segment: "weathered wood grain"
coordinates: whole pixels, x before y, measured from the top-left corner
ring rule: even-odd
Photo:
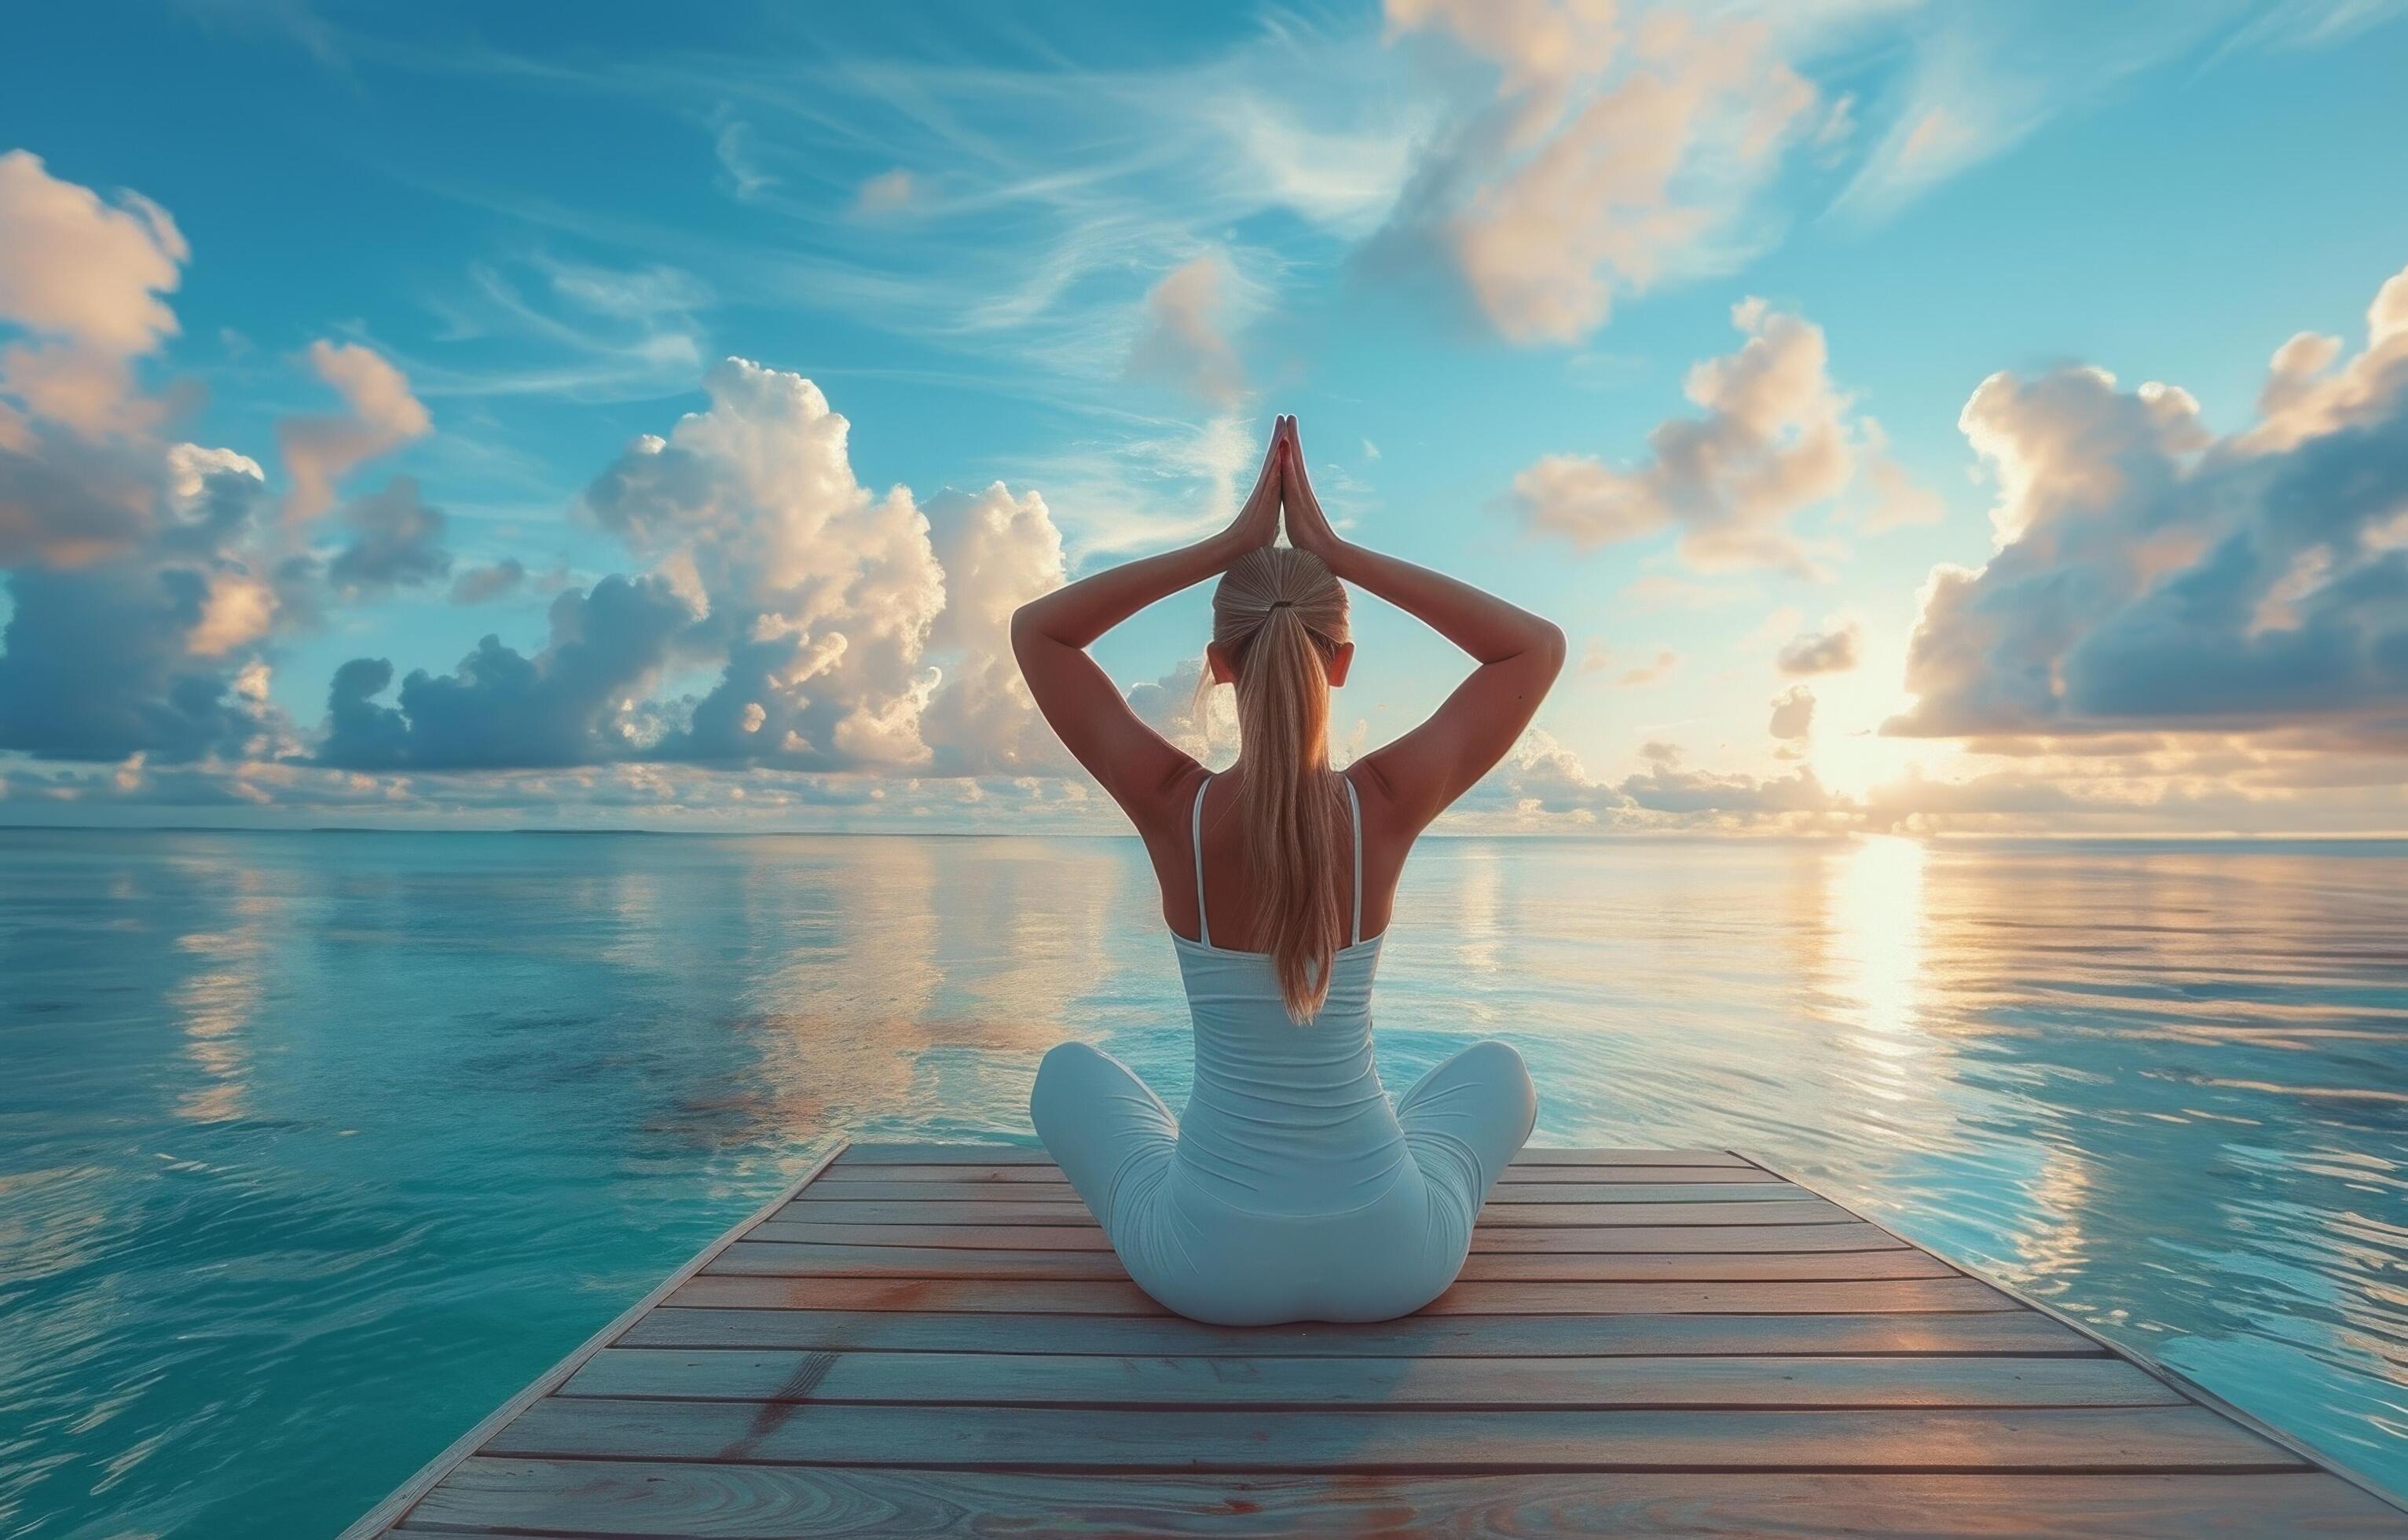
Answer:
[[[1218,1358],[648,1349],[626,1348],[598,1354],[559,1393],[587,1397],[1087,1407],[1385,1407],[1395,1409],[1555,1409],[1940,1407],[1976,1408],[2180,1405],[2183,1398],[2138,1368],[2112,1358],[1834,1357],[1516,1358]]]
[[[1488,1196],[1488,1204],[1675,1203],[1794,1202],[1813,1195],[1787,1182],[1766,1180],[1751,1183],[1674,1183],[1500,1184]],[[816,1202],[947,1201],[989,1202],[1082,1202],[1066,1180],[1009,1182],[982,1179],[956,1182],[924,1179],[893,1182],[857,1179],[849,1182],[813,1186],[810,1196]]]
[[[1878,1226],[1858,1223],[1740,1226],[1485,1227],[1474,1231],[1471,1254],[1521,1254],[1762,1252],[1914,1250]],[[974,1223],[865,1225],[816,1219],[799,1222],[780,1217],[762,1222],[750,1232],[750,1239],[875,1247],[908,1246],[1109,1252],[1110,1243],[1096,1225],[981,1224]]]
[[[1138,1537],[1236,1535],[1555,1537],[1559,1535],[2028,1537],[2031,1540],[2191,1540],[2195,1537],[2398,1536],[2400,1516],[2371,1497],[2322,1474],[2006,1476],[1970,1475],[1538,1473],[1491,1476],[1090,1475],[485,1459],[470,1461],[417,1511],[427,1534],[562,1533],[615,1536],[695,1535],[724,1540],[789,1540],[830,1534],[918,1537],[977,1533]]]
[[[438,1484],[404,1489],[352,1533],[432,1536],[720,1536],[734,1540],[824,1534],[1553,1534],[2408,1535],[2408,1518],[2205,1399],[1765,1167],[1727,1151],[1526,1150],[1490,1196],[1459,1281],[1423,1313],[1387,1323],[1216,1329],[1169,1315],[1129,1282],[1096,1222],[1040,1148],[903,1143],[850,1146],[796,1195],[681,1271],[679,1282],[526,1394]]]
[[[1144,1415],[1062,1408],[917,1407],[547,1397],[489,1441],[484,1454],[546,1458],[644,1457],[710,1461],[1023,1470],[1347,1471],[1404,1474],[1493,1473],[1536,1470],[1831,1470],[2090,1472],[2272,1471],[2302,1468],[2296,1457],[2207,1409],[2192,1406],[2022,1410],[1650,1411],[1397,1414],[1383,1410],[1150,1410]]]
[[[843,1166],[896,1164],[994,1165],[1001,1164],[1053,1165],[1053,1159],[1040,1145],[966,1143],[862,1142],[850,1144],[837,1163]],[[1754,1163],[1728,1150],[1684,1150],[1597,1147],[1526,1147],[1514,1159],[1512,1167],[1557,1165],[1657,1165],[1741,1167],[1756,1170]]]
[[[1856,1314],[2020,1311],[2023,1307],[1976,1279],[1962,1277],[1875,1281],[1770,1283],[1457,1283],[1422,1310],[1425,1315],[1626,1314]],[[1168,1313],[1134,1285],[1125,1282],[1037,1282],[965,1279],[809,1278],[705,1274],[687,1281],[666,1302],[681,1308],[769,1308],[1150,1317]]]
[[[1860,1223],[1846,1211],[1818,1197],[1786,1202],[1539,1202],[1490,1203],[1479,1215],[1480,1225],[1505,1227],[1575,1227],[1618,1225],[1661,1225]],[[1019,1224],[1071,1225],[1095,1222],[1084,1204],[1073,1198],[1057,1201],[1025,1201],[996,1196],[981,1199],[867,1201],[833,1200],[811,1193],[785,1206],[776,1217],[794,1222]]]
[[[1770,1253],[1764,1252],[1518,1255],[1482,1254],[1469,1258],[1458,1276],[1467,1281],[1781,1281],[1956,1277],[1956,1269],[1911,1248],[1847,1252]],[[1108,1251],[1007,1250],[827,1245],[769,1239],[733,1245],[704,1271],[712,1273],[760,1275],[912,1278],[966,1277],[1031,1280],[1125,1280],[1127,1275],[1118,1258]]]
[[[691,1309],[656,1308],[619,1339],[627,1346],[761,1348],[1205,1356],[1595,1356],[1733,1354],[1843,1355],[1979,1354],[2105,1356],[2090,1340],[2034,1312],[1917,1315],[1660,1315],[1467,1317],[1419,1316],[1380,1324],[1310,1323],[1261,1328],[1211,1328],[1173,1317],[1083,1317],[1055,1314],[977,1315],[772,1309]]]
[[[1498,1179],[1501,1187],[1578,1184],[1682,1184],[1709,1186],[1770,1182],[1779,1180],[1752,1166],[1606,1165],[1588,1166],[1510,1166]],[[817,1186],[829,1189],[857,1183],[902,1182],[970,1183],[1003,1186],[1057,1184],[1068,1181],[1058,1166],[1049,1163],[1017,1163],[985,1166],[930,1163],[838,1163],[821,1177]]]

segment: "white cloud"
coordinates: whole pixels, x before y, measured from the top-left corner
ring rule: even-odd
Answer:
[[[1777,740],[1793,741],[1806,738],[1811,735],[1815,706],[1815,698],[1811,688],[1802,684],[1790,687],[1773,699],[1769,726],[1770,734]]]
[[[1862,653],[1862,629],[1859,622],[1851,619],[1820,632],[1801,633],[1781,647],[1776,665],[1784,674],[1803,676],[1846,671],[1856,668]]]
[[[1666,421],[1650,434],[1650,458],[1627,471],[1584,454],[1548,454],[1516,475],[1511,501],[1532,528],[1560,534],[1585,549],[1637,539],[1670,526],[1680,529],[1679,552],[1691,568],[1706,571],[1762,567],[1821,576],[1816,555],[1792,527],[1797,514],[1839,498],[1867,464],[1883,464],[1876,442],[1829,378],[1826,339],[1820,326],[1751,298],[1732,308],[1732,321],[1746,338],[1734,353],[1700,362],[1690,370],[1684,391],[1702,415]]]
[[[910,207],[919,195],[918,184],[910,170],[898,167],[867,179],[858,188],[853,207],[859,214],[873,216],[890,214]]]
[[[401,371],[366,345],[313,341],[307,355],[312,370],[342,397],[348,411],[341,414],[292,416],[279,423],[278,437],[289,484],[281,516],[289,527],[308,523],[334,506],[337,482],[352,468],[430,432],[432,420]]]
[[[798,768],[913,770],[950,775],[1055,762],[1010,658],[1007,633],[1010,611],[1063,579],[1061,540],[1043,498],[996,483],[978,495],[938,497],[924,515],[906,487],[878,495],[857,483],[847,453],[850,425],[809,379],[731,358],[708,376],[709,409],[682,417],[666,438],[641,437],[587,491],[592,515],[651,558],[703,617],[681,648],[710,647],[725,659],[721,680],[656,751],[671,757],[777,761]]]
[[[974,496],[951,491],[930,499],[927,508],[933,547],[944,575],[945,600],[929,635],[929,654],[946,672],[926,712],[925,730],[941,770],[983,773],[1070,772],[1074,767],[1035,709],[1010,645],[1010,624],[1014,610],[1065,582],[1062,543],[1044,499],[1033,490],[1016,496],[999,481]]]
[[[128,410],[143,404],[132,390],[131,360],[149,353],[179,327],[164,295],[176,289],[190,248],[167,211],[136,193],[122,192],[112,205],[88,188],[50,177],[38,157],[19,149],[0,158],[0,321],[22,328],[30,337],[0,349],[0,396],[14,396],[29,411],[89,436],[148,425],[155,411],[130,421]]]
[[[1435,251],[1457,272],[1482,313],[1511,341],[1575,342],[1607,320],[1615,294],[1642,291],[1668,276],[1727,266],[1750,202],[1811,115],[1816,91],[1773,52],[1769,29],[1745,20],[1696,27],[1674,10],[1652,11],[1624,28],[1612,4],[1535,0],[1388,0],[1391,32],[1440,31],[1497,67],[1496,94],[1431,144],[1383,236],[1389,252]]]
[[[1228,337],[1234,273],[1225,254],[1208,251],[1167,274],[1145,296],[1145,324],[1132,347],[1128,365],[1132,375],[1169,382],[1218,410],[1233,406],[1244,391],[1243,371]]]
[[[2103,369],[2073,365],[2028,381],[2001,372],[1984,381],[1965,406],[1959,424],[1996,478],[1998,550],[1979,570],[1943,565],[1928,579],[1905,673],[1916,703],[1885,729],[1912,736],[2062,736],[2145,730],[2199,733],[2317,730],[2328,743],[2408,747],[2408,270],[2384,283],[2368,312],[2366,347],[2344,364],[2332,338],[2296,337],[2273,355],[2258,424],[2232,435],[2214,434],[2187,392],[2154,382],[2125,392]]]

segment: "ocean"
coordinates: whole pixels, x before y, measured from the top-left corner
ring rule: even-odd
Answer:
[[[1125,1058],[1178,1106],[1189,1069],[1177,972],[1142,851],[1132,839],[0,831],[0,1535],[326,1536],[788,1179],[816,1139],[1026,1134],[1025,1098],[1040,1052],[1074,1036]],[[2395,1488],[2408,1487],[2408,843],[1429,839],[1406,872],[1376,1001],[1381,1067],[1395,1090],[1469,1038],[1501,1036],[1524,1051],[1541,1092],[1538,1143],[1733,1146],[1758,1153],[1915,1240],[1994,1274]]]

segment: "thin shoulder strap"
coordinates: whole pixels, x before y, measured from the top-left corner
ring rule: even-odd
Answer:
[[[1191,815],[1191,852],[1195,873],[1200,943],[1208,947],[1211,945],[1206,906],[1201,841],[1201,825],[1205,790],[1212,777],[1208,771],[1199,784],[1193,805]]]
[[[1353,828],[1353,895],[1352,944],[1360,944],[1362,941],[1363,879],[1363,830],[1358,794],[1351,777],[1341,772],[1348,797]]]

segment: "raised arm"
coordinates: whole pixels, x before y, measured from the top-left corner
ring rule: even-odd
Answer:
[[[1357,762],[1369,788],[1384,793],[1408,830],[1425,827],[1498,762],[1523,733],[1560,670],[1566,652],[1565,637],[1556,625],[1466,583],[1339,539],[1312,492],[1293,417],[1279,429],[1287,445],[1283,497],[1290,542],[1321,556],[1338,577],[1422,619],[1477,660],[1478,666],[1424,724]]]
[[[1276,429],[1254,490],[1229,527],[1193,544],[1101,571],[1025,604],[1012,615],[1011,637],[1016,657],[1037,705],[1062,741],[1141,829],[1149,828],[1196,763],[1138,717],[1120,690],[1084,650],[1111,627],[1163,597],[1216,575],[1242,554],[1270,543],[1277,534],[1284,439]]]

